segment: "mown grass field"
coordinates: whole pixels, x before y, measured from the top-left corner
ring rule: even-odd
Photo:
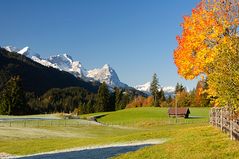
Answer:
[[[159,139],[163,138],[169,140],[165,143],[160,145],[150,146],[137,151],[117,156],[116,158],[144,159],[148,158],[152,159],[169,158],[188,158],[192,159],[209,158],[221,159],[228,158],[238,158],[239,154],[239,143],[235,141],[231,141],[227,135],[222,133],[218,129],[213,127],[208,124],[208,112],[209,108],[190,108],[192,118],[186,119],[180,119],[180,124],[175,124],[175,119],[169,119],[167,115],[167,109],[163,108],[139,108],[135,109],[130,109],[106,113],[107,115],[97,120],[107,125],[101,125],[83,124],[70,126],[65,126],[49,125],[37,127],[8,126],[0,127],[0,152],[3,152],[17,155],[21,155],[37,153],[91,145],[100,145],[149,139]],[[86,118],[91,116],[100,115],[100,113],[95,114],[90,114],[82,116],[82,117]],[[121,127],[117,127],[107,126],[109,125],[121,125]]]
[[[87,118],[102,115],[106,115],[103,117],[98,119],[99,122],[111,125],[120,125],[136,127],[153,127],[159,125],[175,124],[176,120],[175,118],[169,118],[168,115],[168,108],[143,107],[143,108],[130,109],[117,111],[116,112],[100,113],[83,115],[82,118]],[[190,108],[191,113],[191,117],[187,119],[181,118],[177,119],[179,123],[208,123],[209,119],[209,108]]]

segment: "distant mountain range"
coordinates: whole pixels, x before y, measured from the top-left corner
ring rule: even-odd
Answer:
[[[125,88],[129,88],[133,89],[126,84],[120,81],[120,80],[116,72],[109,64],[105,64],[102,68],[98,68],[90,70],[86,70],[83,66],[80,61],[75,61],[70,55],[66,54],[60,54],[52,56],[48,58],[42,58],[39,54],[35,54],[31,52],[30,48],[28,46],[21,49],[11,46],[6,46],[2,48],[4,48],[8,51],[11,52],[15,52],[19,54],[23,55],[44,66],[51,67],[52,67],[61,71],[65,71],[70,73],[77,77],[82,79],[87,82],[92,82],[97,81],[101,83],[105,82],[107,85],[113,89],[114,87]],[[150,95],[150,82],[147,82],[147,83],[133,87],[134,88],[147,94]],[[165,91],[166,96],[173,95],[175,88],[173,87],[163,87],[164,93]]]
[[[8,51],[11,52],[16,52],[22,55],[24,55],[30,58],[34,61],[48,67],[52,67],[61,70],[68,72],[86,81],[98,81],[101,83],[105,82],[109,87],[114,88],[114,87],[125,88],[129,87],[128,85],[121,82],[115,70],[107,64],[106,64],[101,68],[97,68],[92,70],[88,70],[88,71],[83,67],[80,61],[75,61],[70,55],[66,54],[59,54],[54,56],[50,56],[50,57],[45,59],[43,58],[38,54],[32,54],[29,47],[25,47],[22,49],[17,49],[16,47],[8,46],[3,47]]]
[[[134,88],[147,94],[150,95],[150,86],[151,82],[147,82],[147,83],[140,85],[134,87]],[[175,87],[170,86],[168,87],[162,87],[158,89],[161,89],[162,88],[164,92],[166,97],[171,96],[173,96],[175,91]]]

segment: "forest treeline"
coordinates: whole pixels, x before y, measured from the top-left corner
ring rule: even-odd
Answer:
[[[33,92],[25,92],[22,86],[22,82],[20,76],[15,76],[8,80],[0,92],[0,114],[5,115],[15,115],[34,114],[55,113],[59,112],[70,113],[74,112],[78,114],[82,114],[98,112],[112,111],[117,110],[124,109],[129,102],[136,96],[132,91],[115,88],[113,92],[109,91],[108,87],[104,82],[99,88],[98,93],[94,93],[90,92],[85,89],[78,87],[70,87],[61,89],[57,88],[50,89],[47,92],[40,96],[35,95]]]

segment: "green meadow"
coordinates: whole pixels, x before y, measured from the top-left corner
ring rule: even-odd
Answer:
[[[239,143],[235,141],[231,141],[229,137],[216,128],[208,124],[208,114],[209,108],[190,108],[191,114],[189,119],[178,119],[176,123],[176,118],[169,118],[167,112],[167,108],[157,108],[149,107],[147,108],[137,108],[129,109],[113,112],[90,114],[79,116],[82,118],[88,118],[103,115],[98,121],[103,124],[99,125],[88,123],[87,124],[81,120],[67,120],[68,124],[49,124],[58,120],[50,120],[44,121],[45,124],[24,126],[23,121],[17,121],[21,123],[14,125],[3,124],[0,128],[0,152],[17,155],[23,155],[58,150],[62,150],[71,148],[88,146],[93,145],[105,145],[115,143],[120,143],[145,140],[150,139],[165,139],[168,141],[163,144],[146,147],[136,151],[116,156],[116,158],[137,158],[141,159],[148,158],[152,159],[167,158],[194,158],[192,159],[209,158],[237,158],[239,155]],[[5,116],[1,116],[0,118],[5,118]],[[65,119],[60,122],[64,123]],[[37,120],[32,122],[37,122]]]

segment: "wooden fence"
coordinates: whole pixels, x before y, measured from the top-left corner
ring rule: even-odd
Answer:
[[[231,111],[228,109],[224,107],[222,108],[211,108],[210,113],[210,122],[212,125],[217,127],[221,129],[221,131],[225,132],[225,133],[229,134],[232,140],[239,140],[239,118],[234,115],[233,111]]]

